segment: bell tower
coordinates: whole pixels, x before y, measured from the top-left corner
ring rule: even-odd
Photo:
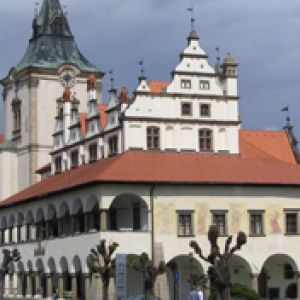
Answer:
[[[73,95],[80,100],[80,110],[85,112],[87,105],[86,84],[88,76],[92,74],[97,78],[97,92],[100,100],[103,73],[83,56],[77,46],[66,17],[58,0],[44,0],[40,10],[35,16],[32,25],[32,34],[27,48],[24,55],[18,64],[12,68],[6,77],[0,81],[3,87],[3,115],[5,140],[9,142],[13,147],[16,163],[13,177],[8,180],[17,182],[17,187],[4,194],[0,191],[0,200],[36,182],[38,178],[35,173],[37,169],[50,162],[49,153],[52,149],[52,135],[55,124],[55,118],[57,111],[57,104],[64,88],[68,87]],[[0,183],[4,179],[0,177]]]

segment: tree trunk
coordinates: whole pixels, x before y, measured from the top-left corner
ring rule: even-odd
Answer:
[[[103,295],[102,300],[109,300],[109,283],[103,283],[103,288],[102,297]]]
[[[230,287],[229,287],[222,289],[218,291],[218,300],[230,300]]]

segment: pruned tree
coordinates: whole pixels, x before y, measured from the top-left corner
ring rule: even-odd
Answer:
[[[3,258],[0,270],[0,300],[3,300],[4,294],[4,290],[5,276],[9,271],[9,269],[12,263],[19,261],[21,258],[21,256],[18,250],[16,249],[11,250],[5,249],[2,250]]]
[[[101,240],[100,243],[90,250],[90,253],[87,258],[87,263],[89,270],[93,273],[97,273],[101,276],[103,291],[102,300],[109,300],[109,286],[110,278],[115,277],[116,266],[115,265],[115,259],[113,256],[119,244],[114,242],[106,247],[106,240]]]
[[[145,299],[149,299],[150,295],[154,296],[154,287],[157,277],[162,274],[166,272],[166,266],[165,264],[162,260],[157,267],[152,264],[154,263],[150,259],[148,255],[148,254],[143,252],[133,264],[132,266],[133,270],[134,270],[141,273],[142,274],[143,282],[143,291],[145,298]]]
[[[202,250],[199,245],[196,241],[191,241],[190,245],[194,250],[197,255],[202,259],[207,262],[211,265],[208,271],[208,276],[210,280],[212,289],[215,291],[219,300],[230,300],[230,285],[231,287],[229,264],[229,259],[236,251],[240,250],[243,245],[247,243],[247,235],[243,232],[238,233],[235,246],[231,247],[231,244],[233,239],[232,235],[228,237],[225,243],[225,249],[223,253],[221,253],[218,244],[219,233],[216,225],[211,225],[208,232],[208,239],[210,243],[211,247],[211,252],[207,257],[203,255]]]

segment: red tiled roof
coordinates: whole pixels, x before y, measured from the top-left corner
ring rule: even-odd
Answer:
[[[240,131],[240,145],[241,151],[240,155],[191,153],[183,152],[179,153],[173,152],[129,151],[111,158],[100,160],[92,164],[86,165],[48,178],[3,201],[0,206],[11,205],[26,200],[38,198],[53,193],[73,188],[90,183],[103,182],[129,182],[156,183],[191,184],[240,184],[245,185],[249,184],[262,185],[300,185],[300,166],[292,159],[290,145],[283,132],[262,132],[244,130]],[[282,157],[278,158],[281,152]]]
[[[49,163],[45,165],[44,166],[36,170],[36,174],[43,174],[51,171],[51,163]]]
[[[0,143],[1,145],[4,141],[4,135],[0,135]]]
[[[162,93],[166,88],[169,84],[169,82],[167,81],[151,81],[147,82],[147,83],[149,87],[151,92],[154,93]]]

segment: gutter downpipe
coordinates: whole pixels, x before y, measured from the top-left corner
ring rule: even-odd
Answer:
[[[154,223],[154,191],[157,186],[157,184],[155,183],[151,186],[150,191],[150,201],[151,219],[151,257],[153,265],[154,267],[155,265],[155,259],[154,248],[155,240]]]

